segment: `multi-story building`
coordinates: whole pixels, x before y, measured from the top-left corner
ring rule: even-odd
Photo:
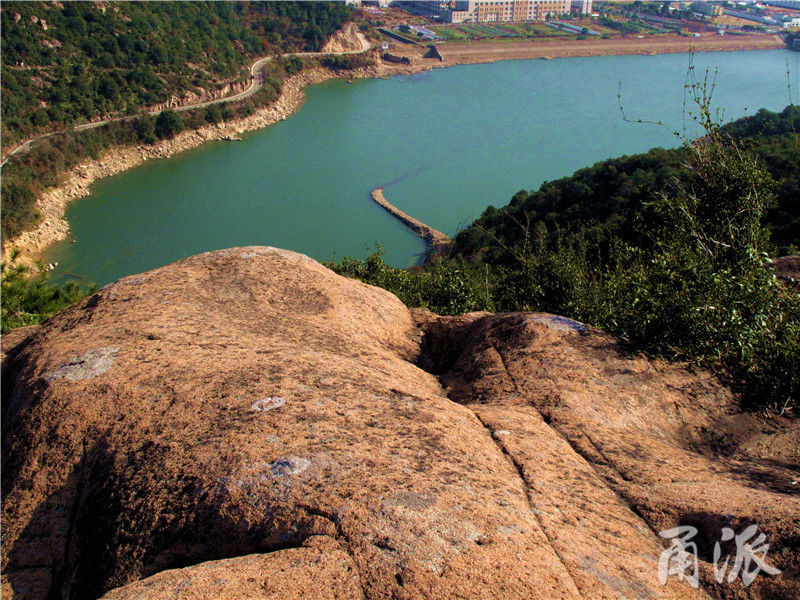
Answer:
[[[571,4],[570,0],[477,0],[469,3],[474,5],[475,22],[512,21],[529,21],[544,20],[548,17],[557,18],[566,13],[570,12]]]
[[[544,20],[548,17],[557,18],[571,10],[571,0],[453,0],[449,2],[427,2],[419,1],[399,4],[421,14],[437,15],[450,22],[496,22],[531,21]]]
[[[571,0],[571,6],[572,12],[581,15],[587,15],[592,13],[592,6],[593,0]]]

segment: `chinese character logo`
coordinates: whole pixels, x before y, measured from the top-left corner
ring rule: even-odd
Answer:
[[[697,528],[690,526],[680,526],[658,533],[662,537],[672,540],[670,547],[663,551],[660,556],[658,573],[660,585],[665,585],[669,576],[677,576],[679,580],[685,580],[696,589],[699,585],[698,558],[697,545],[689,540],[697,534]]]
[[[762,532],[756,536],[758,526],[754,524],[749,526],[740,534],[736,535],[732,529],[724,527],[722,531],[721,541],[735,540],[736,552],[732,566],[728,571],[730,555],[726,556],[725,560],[721,567],[718,566],[721,553],[720,543],[716,541],[714,549],[714,571],[717,582],[721,584],[725,577],[726,569],[728,572],[727,581],[732,583],[741,574],[742,580],[745,586],[749,586],[761,570],[770,575],[777,575],[782,572],[766,563],[766,555],[770,546],[765,541],[765,536]]]
[[[722,552],[720,541],[715,542],[713,554],[713,566],[715,579],[719,583],[732,582],[740,575],[745,586],[749,586],[761,572],[771,575],[778,575],[782,571],[766,563],[766,555],[769,549],[769,544],[765,543],[765,534],[757,532],[758,526],[753,524],[737,535],[731,528],[723,527],[721,534],[721,542],[735,541],[735,557],[727,555],[721,564]],[[698,551],[696,543],[689,541],[699,532],[694,526],[679,526],[658,533],[661,537],[671,540],[671,545],[660,554],[658,572],[659,582],[664,586],[670,576],[675,576],[680,580],[685,580],[695,588],[699,588]]]

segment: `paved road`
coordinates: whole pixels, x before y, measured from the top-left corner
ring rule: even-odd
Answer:
[[[273,60],[275,56],[268,56],[256,60],[250,67],[251,79],[250,87],[234,95],[214,100],[185,105],[172,108],[172,110],[181,111],[206,107],[211,105],[238,101],[250,96],[263,87],[263,79],[261,75],[261,69],[269,62]],[[0,163],[1,168],[13,156],[21,152],[28,150],[35,141],[52,136],[62,132],[56,131],[34,137],[21,144],[16,148]],[[370,46],[359,50],[326,53],[320,52],[306,52],[286,53],[281,55],[282,57],[305,56],[320,56],[354,54],[362,53],[370,49]],[[74,126],[73,131],[81,131],[96,128],[113,122],[130,119],[129,115]],[[149,115],[158,115],[163,109],[148,111]]]

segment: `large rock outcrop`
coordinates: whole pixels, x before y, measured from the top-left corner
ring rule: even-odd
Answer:
[[[274,248],[252,247],[206,253],[111,285],[36,328],[3,339],[3,597],[19,599],[314,598],[680,599],[717,597],[794,598],[798,590],[800,499],[796,488],[798,431],[787,423],[750,418],[745,436],[730,394],[707,374],[662,365],[629,355],[616,339],[566,319],[543,314],[473,315],[446,318],[408,309],[388,292],[340,277],[304,256]],[[772,544],[767,562],[785,571],[774,578],[763,574],[751,585],[715,583],[707,547],[721,526],[741,527],[756,522]],[[699,590],[673,576],[664,586],[658,580],[658,560],[666,545],[656,532],[682,523],[699,528],[704,585]]]
[[[366,36],[362,33],[357,25],[352,22],[348,22],[343,28],[335,32],[324,45],[320,52],[326,53],[353,52],[364,51],[370,49],[370,43]]]

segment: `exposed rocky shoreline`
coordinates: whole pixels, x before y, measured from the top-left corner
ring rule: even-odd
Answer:
[[[396,74],[407,74],[426,70],[434,65],[423,64],[396,66],[389,66],[379,63],[372,67],[336,72],[323,68],[304,71],[290,77],[283,83],[282,92],[274,104],[260,109],[247,117],[217,124],[211,124],[196,130],[182,132],[171,139],[162,140],[152,145],[141,144],[108,148],[98,159],[89,159],[78,164],[68,172],[59,186],[46,190],[36,201],[35,206],[43,218],[35,229],[24,232],[3,246],[3,260],[9,260],[11,249],[18,249],[20,253],[18,260],[25,264],[32,264],[49,245],[67,238],[70,224],[63,218],[67,204],[74,199],[89,195],[91,183],[99,179],[118,174],[151,159],[166,158],[198,146],[206,142],[224,139],[234,139],[243,133],[264,128],[287,118],[299,110],[305,99],[304,88],[335,78],[354,79],[389,76]]]
[[[71,200],[88,195],[90,186],[95,180],[120,173],[151,159],[169,157],[209,141],[235,137],[245,132],[262,128],[280,121],[295,113],[303,103],[305,87],[335,77],[333,72],[323,69],[316,69],[292,76],[284,82],[282,93],[273,105],[258,110],[248,117],[218,124],[211,124],[196,130],[185,131],[170,139],[160,141],[152,145],[143,144],[110,148],[97,159],[89,159],[75,166],[66,176],[63,183],[57,187],[46,190],[36,201],[36,207],[43,217],[42,221],[36,229],[24,232],[5,246],[3,256],[4,260],[12,247],[20,249],[23,259],[37,256],[48,246],[67,237],[70,228],[64,217],[65,208]]]

